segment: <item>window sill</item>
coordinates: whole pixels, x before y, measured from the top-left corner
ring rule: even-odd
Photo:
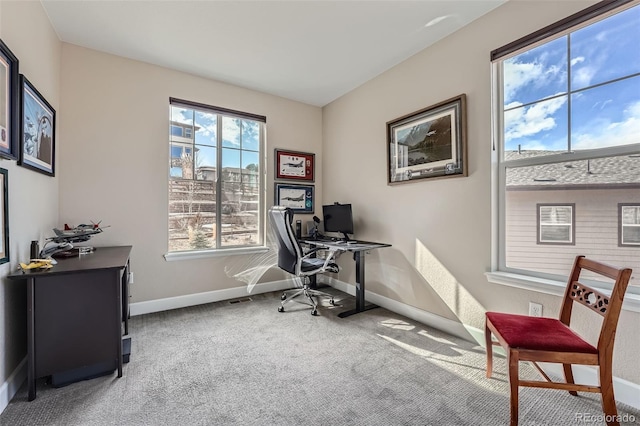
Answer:
[[[504,272],[495,271],[485,273],[489,282],[496,284],[508,286],[541,293],[563,297],[566,286],[566,283],[552,280]],[[640,312],[640,295],[628,292],[626,292],[623,304],[623,310],[634,312]],[[606,289],[601,291],[608,293]]]
[[[260,247],[240,248],[219,249],[215,250],[198,250],[179,252],[171,252],[164,255],[165,261],[172,261],[191,260],[203,258],[223,257],[227,256],[252,254],[268,252],[269,248],[265,246]]]

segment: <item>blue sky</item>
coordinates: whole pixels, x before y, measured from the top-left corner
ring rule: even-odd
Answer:
[[[505,143],[505,150],[517,150],[519,145],[526,150],[568,150],[569,106],[571,110],[571,149],[576,150],[640,143],[640,75],[612,82],[611,81],[640,72],[640,6],[636,6],[594,24],[515,56],[504,61],[503,75]]]
[[[259,164],[259,124],[253,121],[243,120],[245,127],[241,137],[240,127],[235,119],[224,117],[222,125],[222,167],[239,167],[244,168],[250,164]],[[172,106],[171,120],[187,124],[194,124],[199,127],[195,134],[195,142],[198,149],[197,166],[201,167],[206,166],[216,167],[217,115]]]

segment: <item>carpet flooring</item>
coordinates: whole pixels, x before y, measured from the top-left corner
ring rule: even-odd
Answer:
[[[311,316],[307,305],[289,304],[285,313],[277,312],[280,292],[133,317],[130,322],[132,353],[121,379],[114,374],[78,382],[62,388],[53,388],[42,378],[37,383],[37,399],[28,403],[25,383],[0,416],[0,425],[57,425],[62,426],[85,425],[386,425],[509,425],[509,402],[505,359],[496,356],[493,379],[485,378],[485,353],[482,347],[423,325],[381,308],[373,309],[341,320],[336,314],[352,307],[353,298],[334,289],[328,289],[342,306],[319,308],[319,316]],[[576,398],[558,390],[520,389],[520,425],[603,425],[599,395],[582,394]],[[640,425],[640,412],[618,404],[625,424]],[[523,374],[535,376],[533,367],[524,366]]]

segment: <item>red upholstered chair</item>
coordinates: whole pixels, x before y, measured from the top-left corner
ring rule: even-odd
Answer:
[[[559,319],[537,317],[491,312],[486,313],[485,335],[487,358],[487,377],[490,378],[492,373],[492,345],[501,345],[507,354],[508,372],[510,388],[510,406],[511,426],[518,425],[518,392],[520,386],[527,387],[554,388],[568,391],[573,395],[580,391],[601,393],[603,410],[609,425],[619,425],[612,381],[612,359],[615,335],[624,295],[632,272],[630,268],[618,268],[577,256],[564,295]],[[603,317],[598,341],[596,346],[591,345],[569,327],[572,309],[574,301],[580,303]],[[616,281],[609,297],[579,282],[583,269]],[[595,365],[599,367],[599,386],[575,384],[571,364]],[[543,372],[536,362],[562,363],[563,367],[566,383],[554,382]],[[531,361],[546,381],[519,380],[519,365],[520,361]],[[492,334],[498,340],[492,341]]]

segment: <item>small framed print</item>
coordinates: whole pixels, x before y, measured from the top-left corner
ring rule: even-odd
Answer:
[[[275,150],[276,174],[275,172],[276,179],[296,180],[303,181],[314,182],[315,154],[277,149]]]
[[[16,160],[18,159],[19,141],[19,74],[18,69],[19,61],[4,43],[0,39],[0,157]]]
[[[20,159],[18,164],[49,176],[54,176],[55,152],[55,123],[56,113],[53,108],[24,75],[21,75],[21,122]]]
[[[304,214],[312,214],[314,211],[314,185],[309,185],[289,184],[275,183],[275,205],[277,205],[291,208],[295,213]]]

